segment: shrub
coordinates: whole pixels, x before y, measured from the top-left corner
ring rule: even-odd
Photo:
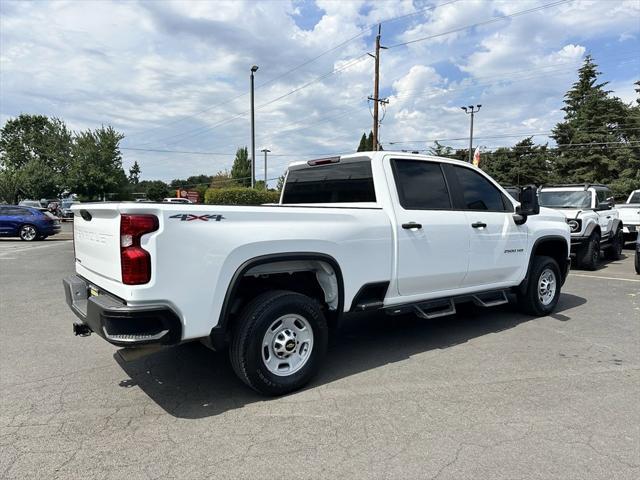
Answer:
[[[258,205],[268,203],[275,203],[279,202],[280,192],[260,190],[238,187],[240,188],[223,188],[207,189],[205,196],[205,203],[209,204],[224,205]]]

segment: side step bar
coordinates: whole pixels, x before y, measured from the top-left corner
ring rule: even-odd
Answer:
[[[431,319],[456,314],[456,308],[453,299],[447,299],[445,300],[426,302],[414,305],[414,311],[417,316],[426,319]]]
[[[497,291],[495,292],[490,292],[474,295],[472,297],[474,304],[483,307],[492,307],[508,303],[508,299],[506,295],[505,291]]]
[[[428,319],[432,319],[455,314],[456,312],[456,303],[472,302],[478,306],[487,308],[509,303],[508,295],[509,289],[503,290],[494,290],[465,295],[419,302],[414,304],[407,304],[385,307],[384,309],[387,314],[392,316],[413,313],[421,318]]]

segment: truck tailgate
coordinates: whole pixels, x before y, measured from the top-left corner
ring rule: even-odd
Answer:
[[[121,282],[120,249],[120,214],[117,208],[104,205],[93,206],[88,204],[75,210],[74,223],[74,238],[76,262],[89,271],[100,276],[117,282]]]

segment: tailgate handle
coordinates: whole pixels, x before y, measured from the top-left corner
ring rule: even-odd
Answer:
[[[479,222],[472,223],[471,226],[474,228],[486,228],[487,226],[487,224],[479,221]]]

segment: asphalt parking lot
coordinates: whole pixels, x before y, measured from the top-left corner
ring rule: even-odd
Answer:
[[[212,352],[197,344],[183,345],[125,364],[112,347],[98,337],[75,338],[71,331],[72,315],[65,303],[60,279],[72,272],[73,247],[68,232],[55,239],[30,244],[4,239],[0,244],[0,479],[31,479],[314,478],[467,479],[640,479],[640,276],[634,275],[632,250],[626,250],[627,258],[606,265],[596,272],[572,271],[555,315],[535,319],[518,314],[513,306],[486,310],[469,308],[455,316],[434,321],[366,315],[349,320],[332,340],[325,370],[306,390],[282,398],[265,399],[249,391],[233,374],[225,354]]]

